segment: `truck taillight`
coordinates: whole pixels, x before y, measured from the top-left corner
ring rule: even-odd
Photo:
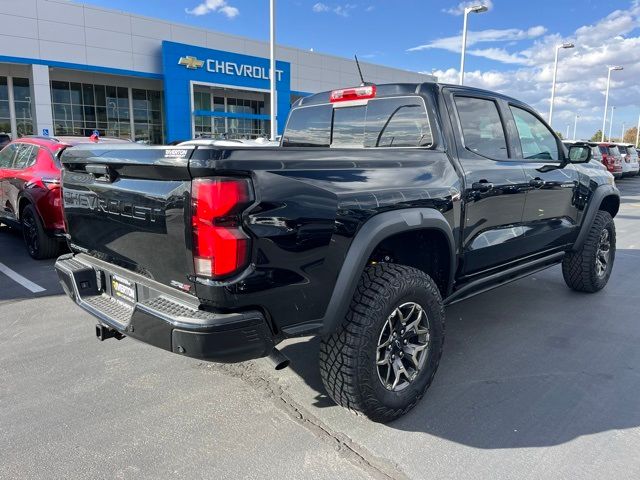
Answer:
[[[376,94],[376,85],[363,85],[365,86],[335,90],[331,91],[330,96],[330,102],[332,103],[346,101],[363,100],[375,98]]]
[[[237,272],[248,264],[250,239],[241,228],[241,213],[252,201],[251,185],[249,179],[219,177],[215,178],[196,179],[192,183],[192,222],[194,267],[196,275],[214,278],[225,277]]]

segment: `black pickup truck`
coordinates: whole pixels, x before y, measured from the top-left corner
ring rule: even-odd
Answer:
[[[60,257],[55,265],[65,292],[81,307],[98,318],[97,334],[100,339],[128,336],[181,355],[218,362],[235,362],[269,356],[282,368],[287,359],[274,347],[285,338],[320,334],[320,369],[327,391],[337,403],[377,421],[390,421],[416,405],[434,378],[443,349],[445,306],[559,263],[568,286],[576,291],[595,292],[607,285],[615,257],[615,229],[613,219],[619,209],[619,193],[610,174],[590,162],[590,148],[577,144],[568,150],[533,109],[514,99],[478,89],[434,83],[370,85],[317,94],[297,101],[290,114],[279,148],[80,146],[63,153],[63,197],[68,240],[73,253]]]

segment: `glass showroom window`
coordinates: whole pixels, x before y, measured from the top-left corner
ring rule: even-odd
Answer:
[[[8,85],[6,77],[0,77],[0,133],[11,133],[10,110],[9,106]]]
[[[212,134],[212,117],[208,116],[195,116],[194,119],[195,133],[195,137],[210,137]],[[209,93],[194,91],[194,110],[211,111],[211,96]]]
[[[134,117],[135,141],[148,144],[162,144],[164,139],[163,130],[163,113],[162,96],[160,91],[156,91],[140,89],[132,89],[133,111]]]
[[[13,86],[14,102],[16,121],[17,133],[18,137],[33,134],[33,123],[31,105],[31,95],[29,78],[19,78],[13,77]]]
[[[102,136],[116,137],[128,139],[132,138],[129,96],[129,88],[123,87],[97,85],[58,81],[51,81],[54,135],[68,135],[89,136],[96,128]],[[139,89],[132,89],[133,102],[135,138],[142,142],[163,143],[162,93],[158,91]]]

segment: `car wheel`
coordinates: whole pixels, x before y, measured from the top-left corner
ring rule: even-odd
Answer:
[[[609,213],[601,210],[597,212],[588,234],[587,239],[579,250],[570,252],[565,255],[562,265],[563,276],[566,283],[572,290],[591,293],[601,290],[607,283],[610,277],[615,259],[616,247],[616,234],[614,221]]]
[[[59,250],[59,242],[55,239],[48,236],[45,231],[41,221],[37,213],[32,205],[27,205],[22,212],[21,217],[21,224],[24,241],[29,255],[35,259],[43,259],[55,257]]]
[[[387,422],[400,417],[416,405],[432,382],[441,358],[444,339],[444,311],[442,299],[434,281],[425,273],[415,268],[394,264],[377,264],[366,268],[361,278],[347,314],[335,332],[322,338],[320,349],[320,371],[327,392],[337,404],[379,422]]]

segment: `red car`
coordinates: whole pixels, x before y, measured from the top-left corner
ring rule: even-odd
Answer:
[[[597,145],[602,155],[602,163],[615,178],[621,178],[623,174],[622,157],[616,145],[608,142],[596,143],[590,145]]]
[[[0,223],[20,228],[29,254],[37,260],[57,256],[63,243],[65,229],[62,211],[59,156],[63,150],[76,144],[91,142],[88,138],[78,137],[54,138],[50,137],[23,137],[8,144],[0,152]],[[128,142],[120,139],[100,139],[99,142]]]

